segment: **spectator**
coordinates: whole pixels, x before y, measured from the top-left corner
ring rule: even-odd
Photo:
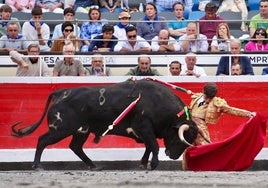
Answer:
[[[101,13],[99,9],[93,8],[89,10],[88,14],[89,18],[89,22],[86,22],[82,24],[81,28],[81,32],[80,36],[81,40],[83,40],[81,51],[84,52],[88,52],[88,47],[90,46],[90,42],[93,38],[102,33],[102,28],[104,24],[101,20]]]
[[[153,37],[157,36],[160,30],[164,29],[168,30],[166,19],[157,15],[157,9],[154,3],[147,3],[145,9],[145,17],[139,22],[137,24],[138,35],[148,41],[151,41]]]
[[[81,42],[79,38],[78,38],[74,35],[73,34],[74,30],[74,26],[73,25],[70,21],[67,21],[60,25],[62,25],[61,31],[62,29],[62,35],[60,37],[55,40],[50,50],[52,52],[62,52],[63,48],[64,45],[70,43],[68,42],[72,42],[76,50],[79,50],[81,46]]]
[[[102,34],[95,37],[90,44],[88,51],[92,52],[93,51],[100,51],[98,52],[105,51],[114,51],[114,48],[117,43],[118,39],[113,35],[114,31],[114,29],[113,25],[107,24],[105,24],[102,29]]]
[[[191,0],[170,0],[166,1],[160,0],[146,0],[147,3],[151,2],[154,3],[155,1],[155,4],[159,13],[162,12],[169,12],[167,11],[171,12],[173,11],[173,7],[174,3],[181,2],[179,3],[184,3],[185,5],[184,17],[188,19],[189,15],[189,14],[192,10],[193,5],[193,1]]]
[[[40,53],[40,49],[38,45],[39,44],[31,44],[28,46],[27,53],[30,57],[23,57],[23,54],[21,54],[16,51],[10,51],[11,60],[15,63],[19,64],[18,65],[16,76],[50,76],[50,72],[48,67],[46,63],[39,57]]]
[[[158,36],[157,36],[152,39],[151,48],[152,46],[152,51],[165,52],[169,52],[180,51],[180,47],[176,40],[174,38],[170,37],[169,31],[162,29],[164,30],[160,30]]]
[[[106,67],[104,63],[104,59],[102,55],[98,54],[94,54],[96,55],[92,56],[91,61],[91,67],[86,67],[86,75],[95,76],[111,76],[111,72],[110,68]]]
[[[50,49],[47,43],[49,39],[50,35],[50,29],[48,25],[42,21],[43,17],[42,9],[40,7],[37,7],[33,8],[31,13],[32,17],[30,21],[25,22],[22,27],[22,35],[25,36],[26,40],[31,41],[29,42],[34,43],[39,44],[39,45],[41,52],[45,51],[49,51]]]
[[[266,0],[260,0],[259,6],[260,12],[260,13],[252,17],[251,21],[250,22],[249,29],[250,27],[250,36],[252,37],[254,34],[257,28],[262,28],[266,30],[267,33],[268,29],[268,24],[267,20],[268,16],[268,1]]]
[[[131,26],[133,26],[133,25],[129,23],[129,22],[131,18],[130,14],[128,12],[124,11],[119,14],[119,20],[120,22],[114,26],[114,36],[118,38],[120,40],[127,40],[126,33],[126,29]]]
[[[66,8],[63,13],[64,17],[64,21],[74,21],[75,11],[71,8]],[[57,24],[54,29],[52,37],[52,41],[53,41],[61,36],[62,36],[63,32],[62,34],[62,23],[58,24]],[[75,34],[78,38],[80,35],[80,27],[78,25],[74,24],[73,23],[74,32],[73,30],[74,36]]]
[[[263,68],[262,73],[262,75],[268,75],[268,68]]]
[[[217,10],[217,6],[214,3],[210,2],[206,4],[205,9],[205,16],[201,17],[199,20],[199,32],[207,37],[209,45],[210,48],[211,41],[217,30],[218,25],[221,23],[226,23],[226,21],[221,17],[216,14]]]
[[[17,18],[15,18],[11,17],[12,13],[12,8],[8,5],[2,5],[0,8],[1,19],[0,20],[0,36],[5,35],[6,35],[7,26],[8,22],[13,21],[11,22],[15,22],[17,23],[19,28],[19,32],[21,31],[21,27]]]
[[[140,76],[160,76],[159,72],[155,69],[151,68],[151,59],[150,57],[146,55],[143,55],[138,57],[138,66],[135,67],[129,70],[129,72],[125,75]]]
[[[41,8],[42,10],[42,12],[50,12],[63,14],[64,0],[36,0],[36,6]]]
[[[246,43],[245,47],[245,51],[268,51],[268,43],[267,38],[268,36],[266,31],[264,30],[266,29],[261,28],[257,28],[253,35],[251,39],[252,40],[247,43]]]
[[[254,74],[250,59],[248,57],[244,56],[239,56],[241,52],[241,44],[240,40],[236,39],[232,39],[230,43],[231,55],[232,53],[231,61],[232,65],[234,63],[240,63],[242,67],[242,75],[254,75]],[[227,56],[222,56],[220,59],[217,70],[216,75],[229,75],[229,71],[231,64],[230,66],[229,60],[230,58]]]
[[[179,40],[179,46],[181,47],[181,51],[186,52],[191,52],[189,51],[195,52],[199,52],[197,51],[203,52],[207,52],[208,50],[208,43],[207,38],[206,36],[202,34],[198,34],[197,29],[197,23],[193,22],[191,22],[187,24],[186,34],[182,35]]]
[[[22,12],[31,13],[31,11],[33,8],[35,4],[35,0],[30,0],[24,1],[26,0],[5,0],[6,5],[9,5],[12,9],[13,12]]]
[[[241,26],[241,30],[245,32],[247,31],[246,20],[247,22],[248,13],[247,6],[245,0],[233,0],[231,1],[225,0],[221,1],[219,2],[221,2],[218,10],[217,13],[218,14],[222,12],[228,11],[237,12],[241,12],[242,21]]]
[[[94,8],[98,9],[99,8],[98,4],[98,0],[75,0],[73,7],[73,9],[77,12],[88,13],[90,9]]]
[[[74,45],[70,42],[69,43],[63,46],[63,51],[64,59],[56,62],[53,71],[53,76],[85,76],[85,70],[80,60],[78,60],[74,59],[75,49]]]
[[[188,53],[187,53],[185,57],[185,61],[186,65],[182,65],[181,72],[181,74],[179,75],[186,76],[194,76],[198,78],[201,76],[207,76],[207,74],[205,72],[204,68],[200,67],[196,65],[197,58],[195,53],[190,52]]]
[[[0,39],[0,51],[10,51],[14,50],[19,51],[24,51],[26,52],[29,45],[29,42],[25,40],[27,39],[21,34],[19,34],[19,30],[18,25],[16,22],[9,22],[7,26],[7,34],[2,36]]]
[[[126,31],[127,40],[123,41],[119,41],[116,46],[115,45],[114,51],[127,52],[133,51],[146,53],[151,51],[151,47],[149,43],[146,40],[139,36],[137,36],[137,29],[135,26],[131,26],[127,28]]]
[[[189,108],[191,111],[192,119],[202,131],[207,139],[210,140],[210,137],[208,128],[208,124],[216,124],[222,114],[224,113],[236,116],[244,117],[248,117],[249,118],[254,117],[257,113],[229,106],[225,100],[216,96],[218,89],[216,84],[214,83],[206,83],[203,90],[203,93],[195,93],[191,96],[192,100],[189,106]],[[208,144],[208,143],[199,133],[194,143],[194,145],[203,145]]]
[[[100,7],[101,12],[119,13],[123,10],[119,7],[121,7],[121,0],[99,0],[99,5],[100,3],[101,9]]]
[[[231,66],[231,74],[232,76],[237,75],[235,76],[240,75],[242,74],[242,70],[241,65],[240,63],[233,63]]]
[[[172,61],[169,66],[169,71],[172,77],[173,76],[179,76],[181,72],[181,63],[180,62],[175,60],[176,61]]]
[[[175,19],[170,22],[168,22],[168,26],[170,34],[173,37],[177,40],[179,39],[179,37],[186,33],[186,29],[187,25],[186,19],[183,16],[184,12],[184,8],[185,8],[183,3],[179,2],[175,2],[173,5],[173,10],[175,17]]]
[[[216,35],[212,38],[211,49],[212,52],[226,51],[230,51],[230,40],[235,38],[230,34],[230,30],[229,27],[227,23],[220,23],[217,28]]]

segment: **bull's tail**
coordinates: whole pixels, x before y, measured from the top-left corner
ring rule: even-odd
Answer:
[[[48,108],[52,99],[54,98],[55,94],[55,92],[54,92],[50,94],[46,102],[45,108],[41,117],[38,121],[34,123],[27,127],[22,128],[18,128],[16,127],[22,123],[23,122],[18,122],[12,125],[12,136],[21,137],[27,135],[28,135],[36,130],[42,122],[48,110]]]

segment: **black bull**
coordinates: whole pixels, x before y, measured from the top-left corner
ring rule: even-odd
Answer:
[[[34,160],[34,168],[40,168],[40,160],[43,150],[49,145],[54,144],[67,137],[72,135],[72,139],[69,148],[91,169],[97,168],[92,161],[87,157],[82,148],[90,133],[95,133],[95,142],[98,142],[101,136],[125,108],[140,95],[141,97],[134,108],[111,130],[107,133],[110,134],[124,136],[132,138],[139,142],[143,142],[146,148],[145,152],[141,160],[141,164],[146,168],[150,154],[152,151],[151,169],[155,169],[159,162],[158,160],[159,146],[156,138],[164,139],[164,144],[166,148],[166,154],[172,159],[178,159],[185,149],[188,147],[186,143],[192,143],[196,137],[198,132],[197,126],[191,119],[187,119],[186,113],[183,113],[179,118],[177,114],[183,110],[185,105],[169,88],[157,82],[144,80],[138,81],[128,81],[112,85],[101,86],[79,87],[68,89],[59,89],[49,95],[42,116],[36,123],[24,128],[16,128],[21,123],[17,123],[12,126],[12,131],[14,136],[23,136],[32,133],[42,122],[47,112],[48,123],[49,131],[39,137]],[[179,127],[184,127],[182,133],[182,138],[179,138]]]

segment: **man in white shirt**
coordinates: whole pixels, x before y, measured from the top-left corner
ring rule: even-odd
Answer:
[[[186,52],[207,52],[208,50],[209,45],[206,36],[202,34],[198,34],[197,25],[197,23],[193,22],[188,23],[186,33],[179,38],[179,44],[181,47],[181,51]]]
[[[135,26],[129,26],[126,30],[126,32],[127,40],[121,41],[120,40],[114,48],[114,51],[127,52],[133,51],[140,52],[149,52],[151,51],[151,47],[149,43],[143,38],[139,36],[137,36],[137,30]]]
[[[50,29],[48,25],[42,21],[43,17],[43,13],[41,8],[40,7],[36,7],[32,9],[31,16],[32,14],[32,19],[29,21],[24,23],[22,27],[22,35],[26,37],[26,41],[27,40],[32,43],[38,44],[41,52],[45,51],[49,51],[50,49],[47,43],[49,39],[50,35]]]
[[[198,77],[203,76],[207,76],[206,72],[205,72],[204,68],[197,66],[196,65],[197,58],[195,53],[190,52],[186,54],[185,59],[185,64],[183,65],[182,66],[181,74],[179,75],[186,76],[194,76],[198,78]]]
[[[169,52],[180,51],[180,47],[176,40],[170,36],[169,31],[164,29],[162,30],[160,30],[158,36],[156,36],[153,38],[151,43],[152,51],[165,52]]]

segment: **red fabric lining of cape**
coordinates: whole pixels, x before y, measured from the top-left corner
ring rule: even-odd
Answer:
[[[240,171],[248,169],[252,164],[257,154],[259,153],[263,146],[266,133],[266,126],[268,118],[267,116],[263,116],[257,113],[255,117],[240,125],[230,137],[220,142],[211,143],[207,145],[195,146],[187,148],[185,152],[185,158],[188,170],[197,171]]]

